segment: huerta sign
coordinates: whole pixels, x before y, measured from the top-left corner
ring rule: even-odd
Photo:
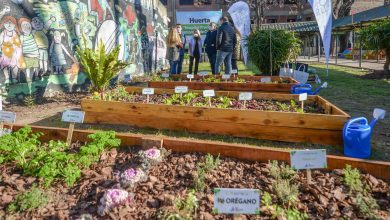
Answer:
[[[202,37],[203,40],[208,30],[208,25],[212,22],[218,23],[218,22],[222,15],[222,11],[177,11],[176,14],[176,21],[178,24],[182,24],[183,30],[183,32],[187,35],[187,39],[192,36],[194,28],[195,29],[199,29],[201,33]]]
[[[215,214],[260,214],[259,207],[260,209],[260,191],[256,189],[246,189],[224,188],[215,188],[214,191],[214,210],[213,210]]]

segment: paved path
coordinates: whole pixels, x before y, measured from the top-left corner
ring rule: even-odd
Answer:
[[[378,64],[376,60],[363,60],[362,63],[361,68],[365,69],[376,70],[383,70],[383,67],[385,60],[380,60]],[[359,59],[352,60],[348,59],[338,58],[337,63],[337,65],[350,67],[359,68]],[[300,56],[297,60],[297,62],[318,62],[318,57],[316,56],[308,58],[306,55],[306,57]],[[336,64],[336,60],[332,57],[329,62],[331,64]],[[320,63],[325,63],[325,59],[326,58],[322,57],[320,59]]]

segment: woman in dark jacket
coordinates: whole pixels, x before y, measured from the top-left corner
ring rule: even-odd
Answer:
[[[211,68],[212,74],[216,74],[216,59],[217,51],[216,47],[217,31],[217,27],[216,23],[212,22],[211,22],[209,26],[209,30],[206,35],[206,37],[204,43],[206,53],[207,53]]]

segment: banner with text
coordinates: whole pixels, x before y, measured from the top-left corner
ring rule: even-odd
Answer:
[[[185,33],[187,37],[187,41],[193,34],[193,30],[195,29],[199,29],[202,36],[202,38],[204,41],[210,22],[214,22],[218,24],[219,19],[222,17],[222,12],[221,10],[219,11],[177,11],[176,14],[176,21],[177,23],[182,25],[183,29],[183,33]]]

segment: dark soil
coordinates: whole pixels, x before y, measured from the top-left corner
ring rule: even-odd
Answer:
[[[381,80],[385,79],[386,80],[390,80],[390,74],[385,75],[384,70],[373,70],[375,71],[370,71],[370,72],[361,76],[360,77],[364,79],[377,79]]]
[[[137,152],[135,148],[112,149],[103,155],[99,164],[92,166],[90,170],[85,171],[75,187],[69,188],[63,184],[58,183],[46,191],[52,194],[53,202],[35,211],[15,214],[13,219],[78,219],[82,216],[88,216],[94,219],[103,219],[96,214],[98,203],[105,190],[115,187],[116,183],[114,173],[137,165],[136,156]],[[104,219],[155,219],[159,210],[171,209],[174,199],[185,195],[188,190],[193,187],[193,180],[196,170],[196,163],[204,160],[205,155],[196,153],[173,153],[163,162],[152,167],[148,175],[148,180],[140,184],[133,189],[135,196],[135,203],[129,206],[122,206],[114,209]],[[331,172],[317,170],[313,172],[313,183],[308,186],[304,172],[300,172],[294,184],[299,184],[299,201],[297,208],[302,212],[306,212],[310,219],[323,219],[338,218],[356,219],[360,218],[353,200],[348,193],[348,189],[342,184],[342,170],[335,170]],[[206,192],[197,194],[199,201],[199,208],[194,219],[232,219],[232,216],[211,214],[213,206],[213,188],[251,188],[269,192],[273,195],[271,184],[274,180],[269,174],[269,169],[267,164],[256,162],[242,161],[230,158],[221,158],[221,164],[206,176]],[[5,215],[7,206],[15,197],[17,193],[27,190],[32,184],[37,182],[36,178],[22,176],[22,174],[11,165],[1,165],[0,169],[2,181],[0,183],[0,203],[1,207],[0,218]],[[388,184],[368,174],[363,174],[362,179],[370,186],[370,190],[380,207],[377,216],[385,219],[390,216],[390,189]],[[271,219],[271,213],[263,206],[260,219]],[[259,219],[259,216],[240,216],[244,219]]]

